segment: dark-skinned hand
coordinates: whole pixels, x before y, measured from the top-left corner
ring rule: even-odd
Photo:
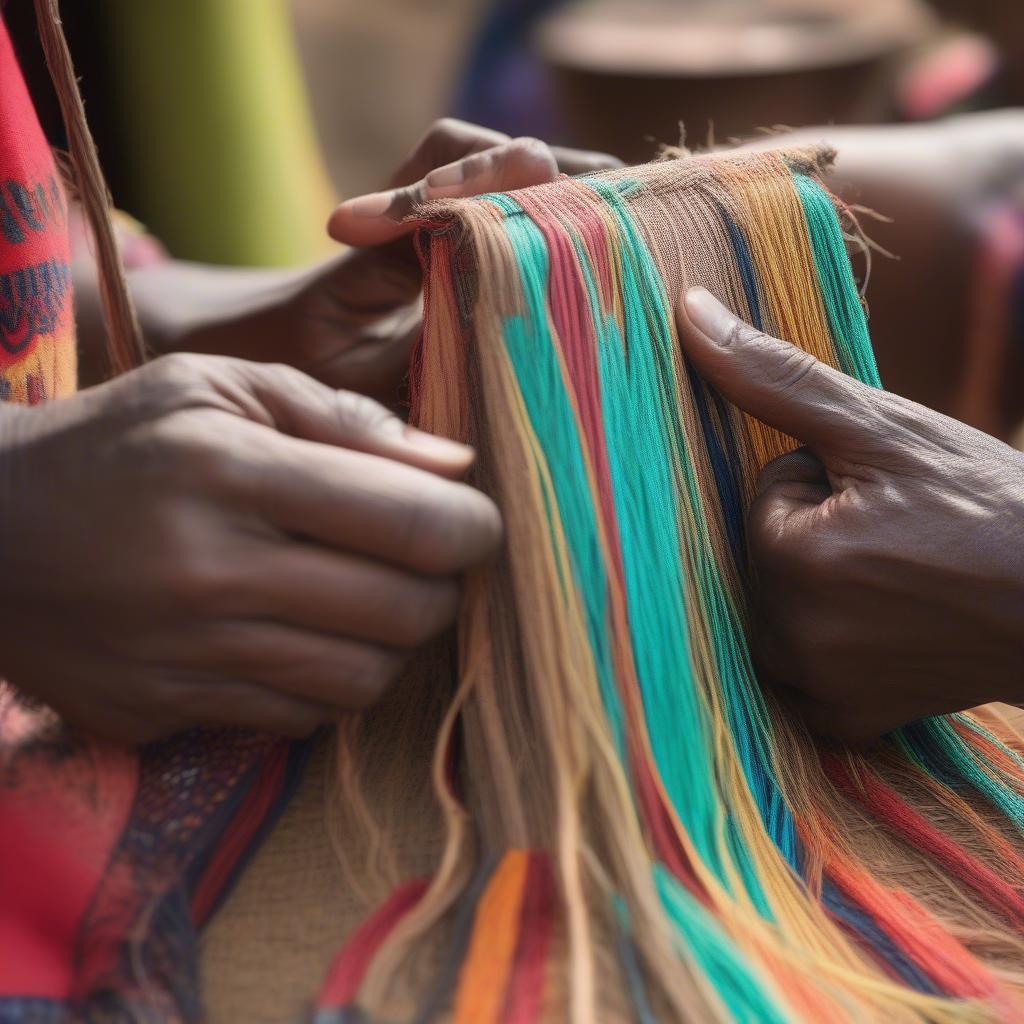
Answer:
[[[748,520],[749,549],[754,573],[756,612],[755,656],[761,678],[774,685],[817,733],[854,742],[866,741],[916,719],[996,701],[1024,702],[1024,455],[985,434],[920,405],[857,382],[788,343],[763,335],[737,318],[704,289],[695,288],[680,303],[679,324],[685,351],[703,377],[733,404],[804,443],[764,467]]]
[[[341,711],[361,707],[379,697],[412,650],[449,626],[456,612],[459,574],[488,557],[501,535],[498,512],[486,496],[458,481],[473,458],[469,448],[413,430],[366,396],[335,391],[288,367],[209,356],[177,354],[60,402],[31,408],[0,407],[0,608],[0,676],[52,706],[74,725],[127,742],[143,742],[198,724],[229,724],[292,735],[307,733]]]
[[[156,352],[189,351],[229,355],[253,360],[288,363],[332,386],[360,392],[392,405],[407,368],[409,354],[420,328],[421,273],[406,217],[425,201],[516,189],[553,180],[558,174],[592,172],[619,164],[608,155],[550,147],[535,138],[515,138],[448,118],[435,124],[392,178],[388,190],[343,202],[332,214],[328,227],[333,238],[352,247],[334,260],[298,271],[247,270],[173,261],[144,267],[128,275],[147,341]],[[100,334],[98,297],[88,267],[76,271],[80,332],[88,337]],[[101,339],[86,345],[85,380],[97,380],[87,351],[100,347]]]

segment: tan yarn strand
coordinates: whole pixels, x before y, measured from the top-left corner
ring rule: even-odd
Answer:
[[[39,35],[51,80],[56,92],[67,137],[71,165],[82,208],[95,243],[98,278],[107,331],[107,349],[113,373],[117,375],[140,365],[144,360],[144,351],[135,311],[128,289],[110,214],[112,202],[100,165],[96,148],[89,130],[72,60],[62,28],[58,0],[34,0]]]

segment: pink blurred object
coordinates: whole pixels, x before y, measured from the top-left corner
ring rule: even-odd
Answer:
[[[983,37],[971,34],[959,34],[942,42],[912,63],[897,86],[896,95],[898,110],[909,120],[928,120],[939,116],[958,106],[980,90],[994,78],[1000,67],[999,55],[995,45]]]
[[[124,265],[127,270],[139,269],[160,263],[168,259],[169,255],[163,244],[135,219],[116,209],[113,215],[115,231]],[[68,226],[72,260],[94,260],[94,250],[92,239],[78,205],[73,202],[70,207]]]

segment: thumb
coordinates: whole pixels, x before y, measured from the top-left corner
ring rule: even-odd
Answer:
[[[430,171],[423,179],[401,187],[352,199],[342,203],[332,214],[328,223],[328,232],[336,240],[354,246],[379,245],[409,234],[417,227],[408,217],[424,204],[435,199],[472,197],[486,193],[510,191],[554,180],[559,172],[557,157],[546,144],[531,138],[520,138],[468,155]]]
[[[690,289],[676,311],[683,348],[703,377],[730,402],[763,422],[799,440],[816,450],[846,451],[863,448],[870,437],[870,447],[878,447],[869,425],[877,418],[877,391],[826,365],[798,347],[762,333],[739,319],[706,289],[697,287]]]
[[[234,374],[220,374],[217,384],[219,390],[243,415],[283,433],[305,440],[380,456],[453,479],[461,478],[474,460],[474,450],[467,445],[422,431],[405,423],[384,406],[361,394],[333,389],[288,366],[239,361],[232,361]]]

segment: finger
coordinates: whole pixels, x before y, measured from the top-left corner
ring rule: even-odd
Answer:
[[[393,460],[451,478],[461,477],[474,459],[473,450],[465,445],[421,431],[403,422],[385,407],[365,396],[353,392],[335,390],[292,368],[284,366],[232,361],[230,374],[221,374],[217,385],[241,407],[247,417],[291,436],[320,444],[347,448]]]
[[[792,344],[766,335],[740,320],[704,288],[691,288],[677,311],[682,344],[702,376],[734,404],[764,422],[804,442],[814,450],[841,453],[867,445],[878,447],[878,436],[871,426],[876,420],[880,393],[828,366]]]
[[[392,177],[389,187],[397,188],[409,185],[422,179],[432,170],[477,152],[499,146],[509,141],[509,136],[503,133],[454,118],[443,118],[434,123],[420,140],[409,157]]]
[[[396,188],[411,184],[425,177],[434,169],[459,160],[468,155],[503,145],[511,141],[509,135],[453,118],[446,118],[436,122],[422,138],[409,158],[392,177],[389,187]],[[569,174],[589,173],[622,166],[622,162],[609,154],[562,147],[551,147],[560,171]]]
[[[242,496],[247,506],[282,533],[306,537],[343,551],[356,552],[423,574],[440,577],[459,574],[490,556],[501,539],[501,520],[495,505],[476,489],[395,461],[357,451],[310,444],[280,435],[270,435],[260,451],[252,454],[248,469],[251,476]]]
[[[762,467],[757,478],[756,489],[761,493],[778,484],[794,483],[828,485],[829,481],[825,467],[806,447],[801,446],[773,459]]]
[[[380,245],[415,230],[415,223],[406,219],[419,207],[430,200],[473,196],[491,192],[511,191],[554,180],[559,173],[558,162],[552,150],[538,139],[520,138],[470,155],[434,169],[419,181],[407,186],[356,198],[343,203],[334,212],[328,224],[329,232],[336,240],[357,246]]]
[[[805,447],[800,447],[771,460],[761,469],[756,482],[756,501],[783,500],[789,508],[794,505],[819,504],[832,495],[833,491],[824,465]]]
[[[458,609],[459,589],[456,579],[427,577],[351,554],[295,543],[280,543],[267,548],[242,575],[239,589],[244,596],[239,606],[246,616],[285,623],[300,628],[341,635],[393,648],[416,647],[430,641],[453,623]]]
[[[344,712],[361,709],[377,701],[402,671],[408,653],[326,633],[298,629],[282,623],[245,620],[221,623],[196,638],[195,657],[203,663],[197,671],[206,682],[202,693],[180,695],[181,705],[191,702],[204,721],[233,721],[237,724],[248,724],[254,712],[250,708],[246,722],[231,718],[230,700],[238,686],[248,686],[256,693],[244,695],[255,705],[255,713],[267,719],[275,708],[285,708],[283,701],[296,701],[309,722],[315,717],[314,726]],[[225,684],[223,679],[245,682]]]
[[[189,724],[209,726],[230,726],[294,737],[307,736],[336,717],[337,711],[327,704],[278,692],[247,680],[228,678],[199,672],[187,674],[172,681],[173,706]]]
[[[401,237],[409,230],[394,230],[410,212],[427,198],[426,178],[432,171],[479,152],[501,146],[509,141],[508,135],[452,118],[437,121],[421,139],[412,154],[392,177],[388,190],[354,198],[340,205],[328,220],[328,232],[335,240],[352,245],[376,245]],[[415,263],[415,257],[407,245],[401,255],[406,261]],[[368,234],[379,241],[362,241]],[[365,219],[377,222],[368,226]]]
[[[762,488],[752,502],[747,517],[748,547],[754,568],[759,576],[777,572],[788,578],[798,569],[811,575],[811,579],[820,567],[817,560],[826,561],[834,532],[825,528],[825,503],[832,495],[832,488],[826,483],[797,479],[779,479]]]
[[[556,159],[559,171],[568,175],[589,174],[605,170],[614,169],[624,166],[623,162],[616,157],[609,154],[597,151],[588,151],[556,146],[551,146],[551,150]]]

